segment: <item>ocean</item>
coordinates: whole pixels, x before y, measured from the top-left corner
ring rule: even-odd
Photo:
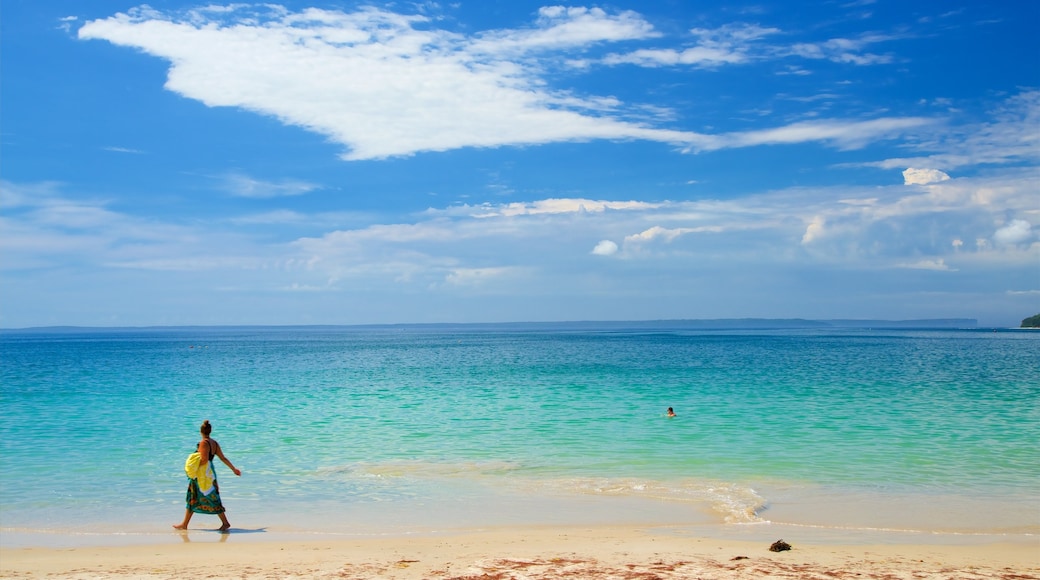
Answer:
[[[5,547],[179,540],[170,527],[184,515],[184,460],[199,440],[198,427],[207,418],[228,458],[244,473],[238,478],[217,461],[217,475],[235,539],[289,536],[330,538],[432,533],[510,525],[636,524],[697,532],[839,539],[864,533],[883,538],[1023,539],[1040,535],[1040,334],[1031,331],[871,329],[687,330],[620,325],[595,327],[502,325],[228,328],[8,331],[0,332],[0,485],[0,538]],[[216,517],[195,514],[189,536],[200,541],[229,537],[204,532],[219,525]]]

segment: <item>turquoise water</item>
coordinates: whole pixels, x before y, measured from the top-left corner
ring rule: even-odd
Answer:
[[[186,329],[83,332],[6,332],[0,335],[0,432],[3,459],[0,527],[6,545],[34,534],[165,533],[183,514],[183,459],[194,447],[203,418],[215,425],[213,435],[244,474],[238,479],[220,464],[217,471],[229,517],[238,530],[342,534],[408,533],[456,527],[519,523],[650,522],[730,526],[773,524],[838,530],[867,529],[937,533],[1026,535],[1040,533],[1040,334],[1023,331],[907,330],[719,331],[576,330],[564,328],[402,326],[379,328]],[[216,519],[196,516],[192,527],[216,527]],[[670,405],[679,416],[663,416]]]

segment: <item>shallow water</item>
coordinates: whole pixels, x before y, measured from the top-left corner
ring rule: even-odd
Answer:
[[[193,450],[203,418],[214,423],[213,435],[244,474],[238,479],[220,464],[217,472],[231,520],[241,530],[331,534],[422,533],[455,527],[507,524],[634,523],[753,526],[767,523],[825,529],[1020,536],[1040,533],[1040,334],[1021,331],[904,330],[720,331],[405,326],[373,328],[221,328],[0,334],[1,431],[4,468],[0,480],[7,493],[0,505],[4,546],[38,534],[159,534],[183,515],[185,456]],[[192,526],[216,526],[216,519],[196,516]],[[663,416],[670,405],[679,416]]]

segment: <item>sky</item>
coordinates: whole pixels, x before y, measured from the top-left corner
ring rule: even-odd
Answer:
[[[618,0],[605,4],[508,1],[204,3],[156,0],[147,5],[112,0],[4,0],[0,12],[0,327],[357,324],[754,318],[881,319],[975,318],[983,326],[1013,326],[1040,311],[1040,5],[1031,1],[824,0],[819,2]]]

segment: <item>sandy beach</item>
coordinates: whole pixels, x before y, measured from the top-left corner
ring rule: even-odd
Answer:
[[[536,579],[565,578],[614,579],[742,579],[775,578],[820,579],[1040,579],[1040,542],[1025,542],[979,545],[921,544],[834,545],[801,543],[789,538],[790,551],[771,552],[769,542],[684,537],[648,528],[599,526],[595,527],[514,528],[471,531],[433,536],[324,541],[291,541],[239,540],[234,533],[222,537],[199,529],[183,536],[175,532],[169,540],[145,545],[63,548],[0,549],[0,572],[3,578],[143,578],[237,578]]]

